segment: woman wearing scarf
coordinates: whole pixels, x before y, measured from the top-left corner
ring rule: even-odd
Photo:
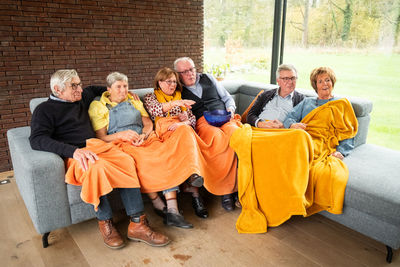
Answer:
[[[115,72],[107,75],[107,91],[103,93],[100,99],[92,102],[89,108],[89,115],[97,137],[106,142],[111,142],[134,159],[137,172],[141,186],[141,191],[148,194],[153,203],[156,213],[164,218],[164,224],[184,228],[193,228],[192,224],[188,223],[179,212],[176,194],[179,185],[185,182],[193,186],[202,186],[203,178],[197,174],[201,170],[192,162],[196,162],[201,154],[198,148],[190,126],[175,128],[174,124],[159,122],[160,130],[155,133],[153,129],[153,124],[140,100],[135,100],[128,93],[128,77],[121,73]],[[158,195],[158,191],[163,191],[166,198],[167,206]],[[176,140],[180,140],[182,146],[178,146]],[[183,155],[177,158],[176,155]]]
[[[196,124],[196,119],[189,107],[196,102],[189,100],[182,100],[181,95],[182,88],[177,73],[170,68],[164,67],[157,72],[154,81],[154,93],[147,94],[144,98],[144,103],[150,114],[151,118],[155,123],[157,128],[158,123],[161,118],[177,118],[176,121],[168,126],[168,131],[173,131],[183,125],[189,125],[194,128]],[[200,195],[197,187],[191,186],[187,183],[183,183],[183,191],[192,193],[192,205],[197,216],[201,218],[208,218],[208,213],[203,203],[203,201]]]

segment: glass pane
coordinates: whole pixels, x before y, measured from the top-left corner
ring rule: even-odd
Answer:
[[[400,64],[399,45],[400,1],[396,0],[305,0],[301,1],[288,1],[288,6],[285,51],[284,57],[285,62],[292,63],[298,67],[299,75],[297,86],[301,88],[311,88],[309,77],[311,70],[320,66],[329,66],[335,71],[337,78],[334,93],[342,95],[358,96],[373,101],[373,108],[367,142],[400,150],[400,77],[398,68]]]
[[[204,7],[205,12],[204,31],[205,48],[204,55],[204,71],[227,79],[254,81],[269,83],[270,77],[270,70],[274,6],[274,1],[270,0],[229,0],[204,0]]]

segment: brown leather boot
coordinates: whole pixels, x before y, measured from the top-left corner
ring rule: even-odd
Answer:
[[[167,245],[170,241],[168,237],[160,233],[156,232],[155,232],[150,228],[147,220],[146,215],[142,215],[137,221],[132,221],[133,219],[131,221],[128,227],[128,232],[127,236],[130,240],[143,242],[151,246],[155,246],[159,247]]]
[[[104,240],[105,245],[110,248],[114,249],[118,249],[124,247],[124,242],[121,236],[118,231],[114,226],[112,220],[112,219],[108,220],[98,220],[99,228]]]

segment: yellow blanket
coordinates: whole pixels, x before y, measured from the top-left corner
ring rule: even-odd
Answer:
[[[335,214],[340,214],[342,211],[345,189],[347,182],[349,173],[346,165],[342,160],[329,155],[335,151],[339,141],[354,137],[358,129],[358,123],[353,109],[350,103],[347,99],[338,99],[340,100],[331,101],[312,111],[301,121],[307,125],[306,131],[312,136],[314,149],[314,159],[310,171],[310,176],[309,183],[306,194],[308,203],[307,208],[307,215],[311,215],[320,211],[325,210]]]
[[[239,158],[238,182],[239,192],[239,198],[242,204],[242,211],[236,224],[237,230],[241,233],[262,233],[267,231],[267,226],[278,226],[294,215],[300,215],[307,216],[324,209],[336,213],[340,213],[343,203],[344,191],[348,175],[347,168],[343,162],[329,155],[335,150],[339,140],[350,138],[356,134],[357,128],[357,121],[351,106],[347,100],[342,99],[330,102],[310,112],[302,121],[308,124],[309,133],[301,130],[279,129],[264,129],[254,128],[247,124],[234,132],[230,142],[231,147],[235,150]]]

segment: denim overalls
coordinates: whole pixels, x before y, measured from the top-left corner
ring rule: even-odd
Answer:
[[[108,134],[114,134],[114,133],[126,130],[133,130],[140,134],[142,133],[143,126],[142,119],[140,112],[128,101],[123,101],[125,102],[119,103],[116,107],[112,107],[107,103],[107,107],[109,110],[109,121]]]
[[[142,133],[143,126],[141,114],[129,101],[125,101],[112,108],[108,103],[107,107],[109,110],[109,121],[108,134],[112,134],[118,132],[126,130],[133,130],[140,134]],[[179,191],[179,187],[174,187],[163,191],[164,194],[171,191]]]

